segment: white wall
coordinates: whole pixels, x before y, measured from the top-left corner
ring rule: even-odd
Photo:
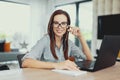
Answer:
[[[40,39],[43,35],[43,34],[47,33],[45,32],[46,30],[45,29],[46,25],[45,27],[46,21],[47,8],[46,10],[47,6],[47,0],[31,0],[30,4],[31,6],[31,33],[33,46],[36,42],[36,41]]]

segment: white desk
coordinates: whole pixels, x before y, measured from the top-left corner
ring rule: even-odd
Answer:
[[[88,72],[85,74],[79,75],[81,76],[75,76],[77,77],[67,75],[54,72],[50,70],[38,69],[33,69],[27,68],[16,70],[10,70],[4,71],[0,71],[0,80],[120,80],[120,62],[118,62],[113,66],[108,68],[95,72]]]

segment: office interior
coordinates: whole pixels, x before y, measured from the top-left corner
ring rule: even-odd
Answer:
[[[120,0],[1,0],[0,3],[0,14],[1,12],[0,17],[2,17],[0,20],[0,21],[2,24],[0,26],[0,41],[6,41],[6,43],[10,43],[10,50],[4,51],[2,52],[1,50],[0,54],[4,52],[6,52],[5,53],[1,55],[8,54],[10,55],[12,52],[20,51],[18,52],[23,53],[29,52],[34,45],[40,38],[47,33],[47,27],[50,16],[55,10],[60,9],[66,10],[70,15],[71,19],[71,24],[72,26],[76,26],[80,28],[91,50],[91,54],[92,52],[93,56],[97,56],[96,51],[98,48],[99,50],[102,40],[103,39],[97,39],[97,36],[98,16],[104,15],[119,14],[120,14]],[[77,39],[74,36],[70,35],[69,38],[78,46],[80,46]],[[7,61],[0,61],[1,62],[6,62],[6,63],[11,65],[11,60],[10,62],[9,60]],[[13,66],[15,67],[11,67],[11,68],[18,67],[18,65]],[[17,64],[17,62],[15,62],[12,65]],[[16,6],[16,8],[12,7],[15,6]],[[8,57],[5,58],[9,58],[9,55]],[[5,7],[4,5],[5,3]],[[6,7],[6,11],[5,9]]]

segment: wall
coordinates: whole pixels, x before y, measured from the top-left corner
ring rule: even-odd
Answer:
[[[46,6],[47,8],[47,0],[34,0],[36,1],[32,0],[31,1],[30,3],[31,7],[31,33],[32,39],[33,43],[32,41],[33,45],[37,42],[35,41],[39,40],[43,35],[44,33],[45,35],[45,29],[46,25],[45,27],[46,21],[46,17],[47,11]]]

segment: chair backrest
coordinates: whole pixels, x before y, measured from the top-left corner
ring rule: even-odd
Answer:
[[[22,60],[21,60],[25,54],[18,54],[17,57],[19,63],[19,67],[22,68]]]

